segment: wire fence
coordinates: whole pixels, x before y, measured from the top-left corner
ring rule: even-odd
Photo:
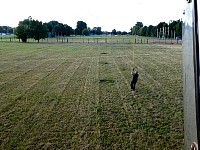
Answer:
[[[123,37],[111,37],[107,36],[109,37],[66,37],[48,38],[42,39],[38,42],[43,43],[97,43],[120,44],[150,44],[157,43],[174,44],[182,44],[182,40],[166,39],[146,38],[148,37],[136,38],[131,36]],[[21,40],[16,38],[17,37],[9,37],[4,36],[0,37],[0,42],[22,42]],[[30,38],[26,40],[28,41],[26,42],[32,43],[36,43],[39,41]]]

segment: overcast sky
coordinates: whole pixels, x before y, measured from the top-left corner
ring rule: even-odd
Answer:
[[[18,23],[29,16],[32,16],[32,18],[44,22],[48,22],[52,20],[58,21],[64,24],[67,24],[73,28],[76,28],[77,21],[83,21],[87,23],[88,27],[102,27],[102,31],[110,31],[115,28],[118,31],[128,31],[129,33],[131,27],[134,26],[137,21],[143,22],[144,25],[156,25],[161,22],[167,22],[167,23],[171,20],[177,20],[183,18],[183,10],[187,0],[2,0],[0,8],[0,26],[5,25],[13,27],[17,27]]]

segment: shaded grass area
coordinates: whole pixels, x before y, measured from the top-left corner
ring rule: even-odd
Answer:
[[[0,43],[0,141],[0,149],[161,149],[183,149],[183,113],[182,80],[182,51],[180,45],[161,45],[157,44],[153,45],[107,44],[42,44]],[[139,78],[137,88],[137,92],[133,94],[129,86],[131,78],[131,71],[133,66],[138,66],[139,72]]]

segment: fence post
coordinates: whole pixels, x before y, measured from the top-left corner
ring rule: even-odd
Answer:
[[[142,38],[141,40],[141,45],[142,43]]]
[[[89,42],[89,37],[88,39],[88,44]]]
[[[148,38],[147,40],[147,45],[148,43]]]

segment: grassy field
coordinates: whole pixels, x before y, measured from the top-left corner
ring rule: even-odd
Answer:
[[[67,44],[5,43],[0,43],[0,149],[92,149],[170,149],[183,149],[183,111],[182,76],[182,49],[181,45],[176,45],[142,44],[134,46],[130,44],[91,44],[81,43]],[[138,66],[140,75],[138,80],[137,91],[134,95],[129,86],[131,79],[131,69],[134,66]],[[133,65],[133,48],[135,64]]]

